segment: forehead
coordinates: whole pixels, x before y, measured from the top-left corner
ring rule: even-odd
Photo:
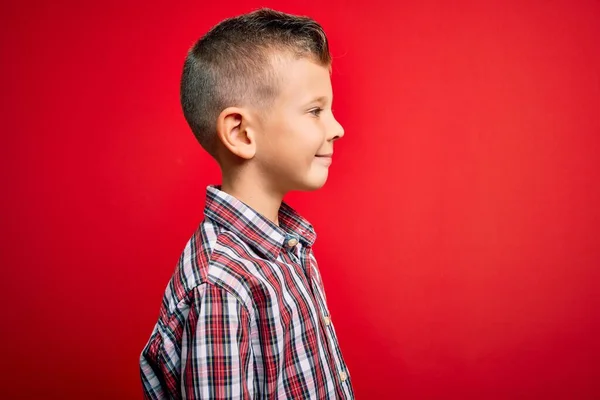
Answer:
[[[279,95],[280,99],[301,103],[305,101],[310,101],[314,98],[323,97],[331,100],[332,96],[332,90],[330,74],[330,67],[321,65],[308,58],[285,57],[283,58],[278,58],[274,63],[275,72],[279,79]]]

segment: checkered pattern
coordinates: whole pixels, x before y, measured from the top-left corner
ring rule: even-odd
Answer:
[[[328,309],[323,285],[312,249],[316,236],[312,226],[284,202],[279,210],[279,227],[216,186],[208,186],[205,218],[184,249],[174,274],[165,291],[158,321],[140,357],[141,376],[145,399],[353,399],[354,395],[349,372],[341,353]]]

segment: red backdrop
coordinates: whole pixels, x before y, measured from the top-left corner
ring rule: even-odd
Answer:
[[[291,195],[288,200],[313,222],[319,235],[316,248],[336,329],[360,399],[532,399],[587,399],[600,398],[599,333],[600,243],[598,236],[600,191],[598,187],[600,140],[600,5],[597,1],[465,2],[418,2],[393,5],[385,1],[347,2],[230,1],[213,7],[206,2],[3,2],[0,10],[2,93],[2,275],[0,281],[3,304],[1,338],[3,345],[0,398],[32,398],[141,399],[137,358],[156,321],[162,294],[183,246],[202,218],[205,185],[218,182],[218,169],[201,150],[184,122],[178,101],[178,81],[186,49],[213,24],[226,17],[264,5],[317,18],[329,32],[334,59],[335,111],[347,132],[339,143],[327,187],[316,193]]]

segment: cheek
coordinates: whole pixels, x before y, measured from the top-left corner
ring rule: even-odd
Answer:
[[[310,148],[315,150],[315,152],[321,148],[325,139],[326,135],[324,126],[318,121],[312,121],[312,120],[307,123],[302,131],[302,139],[306,147]]]
[[[323,145],[325,138],[325,129],[319,121],[308,116],[302,116],[297,118],[291,117],[276,126],[272,126],[269,133],[269,151],[272,157],[280,160],[284,159],[286,160],[295,159],[299,161],[304,160],[311,162]]]

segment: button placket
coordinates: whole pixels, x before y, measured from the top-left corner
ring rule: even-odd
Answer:
[[[334,333],[330,330],[332,329],[331,322],[331,317],[327,314],[322,314],[322,321],[326,327],[324,331],[326,339],[329,344],[334,363],[338,369],[338,375],[341,382],[345,382],[348,378],[347,372],[343,369],[344,367],[343,363],[341,359],[339,361],[335,359],[335,353],[339,347],[335,338]]]

